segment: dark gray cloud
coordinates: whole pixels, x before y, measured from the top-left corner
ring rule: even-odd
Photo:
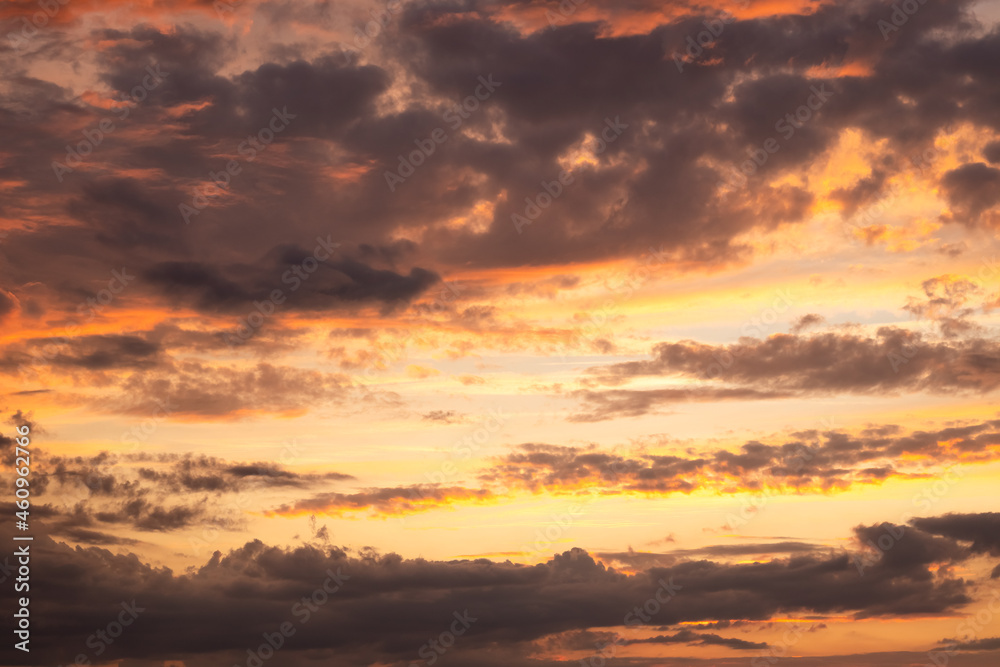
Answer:
[[[600,489],[604,493],[689,493],[707,487],[718,491],[760,489],[765,487],[838,489],[855,484],[879,484],[893,477],[926,476],[925,463],[946,464],[968,463],[994,460],[994,449],[1000,442],[1000,422],[995,420],[926,431],[906,431],[898,425],[884,425],[853,434],[835,430],[823,431],[811,430],[745,442],[738,450],[714,449],[689,450],[675,455],[653,455],[634,452],[610,452],[591,447],[572,447],[532,443],[519,446],[515,451],[496,458],[492,465],[481,471],[479,478],[483,483],[540,492],[571,492],[583,486]],[[957,531],[939,534],[959,538]],[[977,525],[983,535],[989,526]]]
[[[994,556],[1000,556],[1000,513],[991,513],[977,514],[948,514],[937,517],[918,518],[911,521],[914,526],[925,532],[964,542],[970,542],[973,551],[981,553],[987,553]]]
[[[361,400],[374,394],[358,387],[345,375],[261,362],[249,367],[213,366],[196,361],[186,361],[182,363],[171,364],[140,374],[131,374],[119,380],[119,386],[130,399],[109,405],[105,400],[105,408],[136,415],[149,415],[165,419],[176,419],[186,415],[196,415],[202,418],[223,418],[254,413],[285,413],[302,410],[312,406],[327,405],[338,398],[350,396]]]
[[[279,304],[271,306],[277,313],[289,306],[296,309],[320,310],[333,308],[342,303],[381,302],[389,307],[410,302],[439,280],[438,275],[424,269],[412,268],[407,276],[387,270],[379,270],[355,260],[341,260],[319,263],[314,274],[296,273],[292,267],[300,267],[310,255],[296,246],[284,246],[269,253],[270,270],[247,265],[231,267],[218,267],[198,262],[169,262],[153,265],[142,274],[145,280],[176,299],[186,300],[197,308],[212,312],[254,312],[256,301],[269,302],[274,290],[280,290]],[[226,273],[242,276],[239,280],[228,278]]]
[[[453,619],[453,612],[468,612],[476,621],[456,652],[475,651],[500,642],[512,646],[568,631],[620,627],[629,611],[650,599],[666,580],[677,587],[676,596],[647,621],[635,619],[641,625],[656,627],[694,621],[763,620],[782,613],[849,614],[859,618],[946,613],[968,602],[967,583],[935,568],[965,557],[942,548],[900,561],[886,557],[859,576],[848,555],[804,555],[752,564],[725,565],[705,560],[689,560],[628,576],[597,562],[584,550],[572,549],[534,567],[494,562],[405,560],[394,554],[351,554],[339,548],[307,546],[285,550],[254,541],[225,555],[217,552],[206,565],[182,575],[148,565],[132,555],[116,555],[102,548],[71,549],[42,535],[34,542],[34,554],[49,565],[36,571],[32,582],[50,593],[36,598],[32,610],[40,618],[59,618],[59,623],[37,625],[32,659],[54,664],[70,661],[89,635],[124,602],[134,601],[146,614],[110,647],[107,659],[177,659],[214,653],[219,660],[237,661],[284,621],[292,622],[297,630],[282,659],[294,661],[301,650],[339,664],[412,659],[412,652]],[[655,642],[705,643],[749,650],[758,646],[717,635],[682,630]],[[315,606],[304,621],[306,606],[295,604],[318,589],[333,573],[343,585],[326,604]],[[927,539],[913,528],[902,539]]]
[[[159,364],[160,349],[158,345],[139,336],[127,335],[97,335],[91,336],[35,338],[7,353],[0,360],[0,366],[15,369],[22,365],[45,363],[57,367],[95,371],[118,369],[138,369],[151,368]]]
[[[719,559],[741,559],[751,556],[771,556],[787,554],[797,554],[818,553],[825,550],[821,547],[810,543],[788,541],[769,544],[758,543],[752,544],[733,544],[713,545],[692,549],[675,549],[662,553],[636,551],[631,549],[627,552],[601,553],[594,554],[605,563],[631,570],[640,569],[647,569],[651,567],[672,565],[684,559],[706,558]]]
[[[113,399],[54,395],[111,412],[208,420],[300,411],[316,405],[364,404],[372,396],[345,376],[258,360],[247,366],[204,363],[181,353],[223,349],[217,322],[246,315],[283,283],[284,272],[307,259],[318,236],[344,242],[340,254],[320,265],[241,353],[287,350],[299,343],[291,315],[352,315],[373,309],[428,316],[430,308],[416,306],[438,280],[456,269],[563,266],[636,257],[652,248],[684,270],[713,268],[753,256],[746,237],[803,222],[817,202],[807,170],[850,130],[884,151],[865,174],[834,193],[846,216],[885,195],[887,184],[910,166],[894,156],[918,154],[951,125],[987,138],[997,131],[999,30],[976,25],[966,0],[925,2],[904,28],[884,37],[877,27],[893,3],[872,0],[814,3],[796,15],[772,12],[730,24],[708,53],[678,70],[675,57],[717,9],[692,3],[592,0],[582,12],[539,30],[517,29],[518,20],[556,5],[527,0],[409,3],[381,34],[377,54],[350,56],[311,29],[337,15],[333,4],[269,1],[237,8],[254,23],[219,23],[210,0],[179,0],[119,31],[70,1],[23,53],[3,40],[0,59],[10,85],[0,93],[0,214],[9,228],[0,248],[0,318],[56,329],[76,324],[80,310],[121,266],[140,277],[110,307],[171,314],[190,310],[210,322],[196,331],[173,327],[25,340],[0,350],[0,370],[27,366],[65,376],[67,388],[101,385]],[[254,542],[181,575],[139,560],[115,528],[156,532],[227,520],[210,502],[246,487],[288,490],[287,511],[391,511],[495,499],[490,484],[557,492],[577,485],[626,492],[689,492],[706,479],[831,489],[921,472],[908,461],[990,461],[998,441],[995,421],[919,432],[809,433],[696,455],[648,456],[536,445],[516,450],[482,474],[486,489],[407,487],[329,491],[344,475],[308,479],[264,462],[130,461],[134,474],[124,475],[107,459],[65,460],[33,481],[45,501],[89,478],[85,505],[37,506],[41,521],[60,537],[109,548],[73,549],[38,535],[37,664],[69,664],[92,632],[134,598],[145,613],[104,658],[182,660],[191,667],[238,663],[337,567],[352,575],[339,595],[302,627],[280,661],[358,665],[406,661],[460,609],[482,618],[447,662],[476,666],[530,663],[532,644],[558,633],[613,627],[665,577],[676,577],[686,601],[663,610],[656,627],[690,621],[718,623],[799,613],[867,616],[953,613],[968,600],[969,581],[953,577],[950,566],[974,554],[996,555],[993,518],[959,516],[917,520],[896,548],[859,578],[850,559],[787,545],[780,558],[752,564],[718,563],[725,550],[635,562],[647,569],[627,576],[574,549],[536,567],[479,561],[440,562],[316,547],[283,550]],[[913,392],[986,394],[999,386],[1000,358],[995,339],[975,336],[954,293],[955,312],[937,320],[949,339],[939,342],[889,326],[872,338],[848,334],[784,335],[726,346],[683,341],[658,345],[651,360],[605,367],[588,378],[578,422],[645,414],[679,402]],[[997,228],[998,147],[994,143],[928,186],[947,198],[944,234]],[[816,88],[832,96],[743,187],[728,189],[719,183],[778,131],[774,122],[803,105]],[[519,235],[510,218],[582,152],[564,193]],[[440,126],[449,139],[392,193],[384,175]],[[187,225],[179,209],[233,159],[242,170]],[[919,664],[923,655],[897,654],[784,660],[788,666]],[[124,119],[107,109],[105,93],[130,94],[153,66],[167,75]],[[52,169],[101,119],[116,123],[82,165],[59,175]],[[665,629],[658,642],[751,648],[753,643],[719,634]],[[481,76],[502,83],[454,130],[444,113],[475,90]],[[456,303],[444,309],[465,330],[492,330],[495,311]],[[291,120],[266,149],[241,149],[278,113]],[[565,276],[511,287],[511,293],[558,294],[576,279]],[[643,376],[677,377],[685,387],[641,390],[622,386]],[[951,665],[995,665],[997,656],[958,656]],[[622,132],[599,152],[597,136],[613,126]],[[952,257],[966,247],[949,238],[940,251]],[[925,316],[940,290],[911,310]],[[72,75],[46,82],[54,63]],[[2,35],[23,9],[5,13]],[[7,645],[3,662],[23,662]],[[683,657],[656,664],[699,664]]]
[[[812,326],[823,324],[825,320],[824,316],[812,313],[800,317],[792,324],[791,333],[797,334],[806,329]]]
[[[369,511],[373,513],[385,515],[398,515],[449,507],[454,502],[481,502],[494,500],[496,496],[492,490],[442,486],[437,483],[404,487],[370,488],[354,493],[330,492],[323,493],[275,508],[267,513],[275,515],[291,515],[312,513],[324,515],[340,516],[346,513]]]
[[[14,297],[10,294],[0,289],[0,322],[4,319],[17,308],[17,303]]]
[[[678,71],[673,58],[715,13],[691,6],[691,13],[631,34],[610,35],[605,26],[570,18],[546,29],[519,33],[507,19],[526,3],[409,3],[380,36],[381,64],[365,64],[335,47],[311,48],[308,58],[280,47],[251,69],[233,70],[242,48],[237,35],[182,24],[166,31],[145,23],[127,30],[97,29],[89,37],[103,46],[94,59],[100,81],[119,95],[131,92],[155,63],[166,75],[97,148],[92,159],[119,169],[76,169],[59,184],[50,165],[83,137],[73,128],[94,126],[109,111],[56,85],[31,76],[7,54],[20,88],[2,100],[0,132],[9,150],[25,158],[0,172],[19,184],[3,193],[0,205],[20,218],[47,219],[47,224],[13,231],[3,243],[10,263],[0,275],[6,286],[44,280],[62,308],[76,304],[78,287],[125,261],[152,281],[134,292],[211,310],[232,307],[261,293],[273,249],[331,233],[359,254],[325,270],[326,279],[302,295],[301,308],[342,308],[361,303],[408,304],[449,267],[564,263],[635,256],[652,246],[671,256],[708,264],[747,257],[740,234],[800,222],[814,198],[807,188],[775,183],[819,156],[845,129],[859,129],[904,155],[927,147],[950,122],[995,129],[997,31],[976,30],[966,1],[921,6],[920,17],[886,41],[875,26],[887,10],[883,2],[825,3],[803,13],[748,18],[728,25],[710,53]],[[521,203],[560,174],[560,159],[604,128],[609,117],[629,126],[592,164],[577,167],[574,184],[528,229],[530,244],[510,224]],[[833,92],[829,102],[780,146],[747,189],[719,198],[723,172],[747,159],[747,150],[776,135],[775,122],[805,103],[814,85]],[[948,173],[942,183],[960,224],[990,219],[992,166],[972,162]],[[243,167],[226,192],[185,226],[177,207],[227,163],[223,156],[238,157]],[[437,127],[448,129],[449,139],[394,193],[387,191],[384,174]],[[270,147],[251,162],[237,152],[242,141],[268,124],[275,107],[295,116]],[[880,197],[889,177],[908,166],[885,159],[844,196],[848,207]],[[454,131],[443,115],[491,73],[502,85]],[[485,230],[457,229],[445,223],[506,192]],[[263,15],[279,23],[329,20],[330,8],[297,9],[269,2]],[[65,32],[47,31],[41,42],[70,53],[79,48]],[[394,83],[412,82],[413,92],[401,104],[386,104]],[[836,67],[859,60],[871,68],[868,76],[835,75]],[[641,10],[642,2],[600,9],[608,18]],[[211,252],[225,238],[226,253]]]
[[[243,511],[251,507],[253,494],[267,490],[283,490],[287,493],[309,493],[332,484],[354,480],[353,476],[339,472],[297,473],[271,462],[237,462],[201,455],[131,453],[117,454],[103,452],[97,455],[73,457],[43,454],[37,458],[33,471],[33,493],[42,503],[32,511],[47,519],[50,534],[85,544],[114,545],[132,544],[136,541],[121,534],[129,530],[161,532],[174,531],[196,526],[210,526],[232,531],[244,523]]]
[[[1000,637],[989,637],[963,642],[958,642],[952,639],[944,639],[941,643],[949,644],[950,649],[964,651],[996,651],[1000,650]]]
[[[580,400],[586,412],[571,415],[568,419],[574,422],[594,422],[615,418],[640,416],[657,410],[675,403],[692,402],[715,402],[733,400],[761,400],[787,398],[794,396],[794,392],[777,390],[763,390],[752,388],[722,388],[705,387],[699,388],[644,390],[602,390],[598,391],[584,390],[575,391],[571,395]]]
[[[466,419],[465,415],[460,414],[453,410],[434,410],[422,415],[423,420],[428,421],[439,422],[447,424],[462,422]]]
[[[936,341],[906,329],[888,326],[879,328],[873,337],[849,333],[775,334],[764,340],[746,338],[729,345],[710,345],[689,340],[655,345],[650,360],[618,363],[589,369],[589,384],[620,385],[641,377],[696,379],[715,384],[674,389],[626,390],[582,390],[577,393],[587,411],[572,417],[577,421],[593,421],[615,417],[640,415],[677,402],[777,398],[845,393],[928,392],[988,393],[1000,386],[1000,346],[994,338],[969,336],[956,341]]]
[[[981,163],[972,163],[961,166],[946,173],[942,182],[949,201],[955,212],[956,220],[970,226],[979,223],[982,215],[1000,203],[1000,170]],[[996,222],[985,222],[988,227],[994,227]]]
[[[995,164],[1000,163],[1000,141],[993,141],[986,145],[984,148],[983,154],[991,164]]]
[[[753,650],[766,649],[769,645],[765,642],[754,642],[737,638],[727,638],[711,633],[699,633],[689,630],[683,630],[672,635],[659,635],[647,638],[625,640],[624,645],[649,644],[671,644],[680,643],[694,645],[702,645],[723,646],[739,650]]]

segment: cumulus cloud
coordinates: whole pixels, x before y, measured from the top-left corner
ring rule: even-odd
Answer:
[[[573,418],[578,421],[595,421],[615,417],[640,415],[676,402],[767,399],[848,393],[861,394],[896,392],[961,392],[984,394],[1000,388],[1000,347],[994,337],[967,337],[953,341],[937,341],[900,327],[883,326],[872,337],[853,333],[775,334],[763,340],[746,338],[729,345],[711,345],[688,340],[655,345],[651,359],[590,368],[588,380],[600,385],[621,385],[638,378],[655,377],[700,380],[708,384],[674,389],[610,390],[581,390],[577,394],[586,410]]]
[[[989,421],[926,431],[907,431],[902,426],[886,424],[853,434],[838,430],[797,432],[784,436],[774,435],[768,441],[750,440],[735,450],[699,448],[698,452],[668,455],[531,443],[519,446],[515,451],[499,457],[479,474],[482,482],[538,492],[571,493],[581,489],[597,489],[602,493],[672,494],[707,489],[723,492],[769,488],[809,491],[845,489],[855,484],[879,484],[891,478],[923,477],[930,473],[927,467],[991,461],[1000,442],[1000,421]],[[958,538],[959,533],[945,533],[951,537]]]
[[[33,492],[39,503],[32,511],[46,520],[50,534],[85,544],[134,544],[136,540],[126,536],[128,531],[153,532],[172,532],[195,526],[211,526],[232,531],[245,523],[244,511],[253,509],[253,494],[268,490],[306,494],[329,485],[355,480],[353,476],[339,472],[305,473],[293,472],[274,462],[238,462],[202,455],[131,453],[116,454],[103,452],[97,455],[72,457],[47,454],[38,458],[34,469]]]
[[[957,547],[918,551],[903,561],[886,557],[860,577],[848,555],[811,554],[750,564],[727,564],[688,559],[627,575],[595,561],[585,550],[572,549],[534,566],[486,561],[447,561],[405,560],[394,554],[355,554],[336,547],[280,549],[254,540],[183,575],[150,565],[131,555],[117,555],[98,547],[74,549],[41,535],[32,548],[49,565],[33,574],[40,588],[61,593],[37,598],[31,610],[40,617],[58,613],[63,623],[39,625],[36,631],[41,660],[65,663],[93,630],[95,619],[112,618],[124,600],[148,611],[143,623],[136,623],[109,648],[109,659],[172,659],[212,655],[218,660],[237,661],[285,620],[296,627],[295,642],[282,655],[292,665],[308,656],[332,660],[334,664],[405,660],[458,611],[477,619],[457,650],[472,656],[498,642],[516,646],[574,630],[631,626],[661,627],[696,621],[761,620],[788,613],[866,617],[945,614],[969,602],[967,582],[933,570],[968,556]],[[761,644],[688,629],[639,641],[657,643],[700,643],[748,650]],[[642,621],[631,611],[649,600],[665,582],[674,588],[675,598],[661,605],[654,616]],[[903,540],[927,540],[915,528]],[[335,592],[318,595],[325,582]],[[317,595],[311,607],[301,601]]]

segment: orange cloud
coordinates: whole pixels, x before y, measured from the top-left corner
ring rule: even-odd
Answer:
[[[340,517],[359,513],[384,516],[399,516],[443,508],[462,503],[480,504],[494,501],[498,498],[493,492],[485,489],[471,489],[460,487],[449,487],[415,485],[406,487],[368,489],[354,494],[335,493],[325,493],[265,512],[266,516],[305,516],[315,514]]]

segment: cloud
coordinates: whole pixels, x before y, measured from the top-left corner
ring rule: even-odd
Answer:
[[[252,312],[255,301],[268,301],[275,289],[282,292],[280,308],[284,309],[286,298],[289,308],[312,310],[329,309],[345,303],[383,302],[387,307],[410,302],[440,279],[434,272],[414,267],[406,276],[386,270],[379,270],[358,261],[346,259],[319,263],[312,274],[294,268],[308,265],[305,261],[310,256],[296,246],[275,249],[271,254],[272,269],[256,270],[246,267],[217,267],[195,262],[170,262],[153,265],[142,274],[148,282],[160,288],[165,295],[187,298],[193,306],[208,312],[237,312],[241,309]],[[237,282],[226,276],[227,272],[242,275],[242,282]]]
[[[309,514],[318,514],[332,516],[366,512],[384,516],[401,515],[449,507],[457,503],[475,502],[479,503],[492,501],[497,498],[492,491],[485,489],[471,489],[460,487],[445,487],[435,484],[404,487],[366,489],[352,494],[334,492],[324,493],[270,510],[269,515],[293,516]]]
[[[280,490],[285,493],[306,492],[334,483],[355,480],[353,476],[339,472],[305,473],[292,472],[277,464],[268,462],[237,462],[201,455],[132,453],[118,454],[103,452],[93,456],[60,456],[47,453],[39,458],[34,468],[34,495],[45,501],[43,513],[52,534],[86,544],[132,544],[134,540],[108,532],[125,528],[141,531],[168,532],[201,525],[233,530],[244,522],[243,510],[254,509],[255,493],[267,490]]]
[[[71,337],[45,337],[32,339],[25,344],[9,348],[0,359],[0,367],[14,371],[26,364],[45,364],[66,369],[79,369],[91,371],[102,371],[120,369],[144,369],[156,367],[160,362],[160,347],[155,343],[134,335],[94,335]]]
[[[963,651],[993,651],[1000,650],[1000,637],[990,637],[986,638],[976,639],[971,641],[959,642],[953,639],[943,639],[940,643],[952,645],[950,648]]]
[[[211,8],[205,23],[182,23],[165,30],[146,20],[148,8],[128,9],[144,17],[123,30],[74,22],[68,30],[43,30],[30,56],[44,62],[53,53],[80,53],[82,43],[101,43],[86,96],[6,57],[21,84],[4,102],[3,133],[19,167],[1,172],[16,184],[0,197],[11,218],[47,223],[13,230],[3,243],[10,262],[0,277],[6,285],[45,284],[45,304],[64,311],[80,302],[79,291],[101,271],[126,264],[149,279],[134,291],[168,310],[181,305],[207,313],[234,312],[280,284],[282,251],[326,235],[352,240],[343,257],[326,265],[289,305],[289,312],[363,307],[405,308],[452,266],[564,265],[635,257],[652,247],[688,266],[723,265],[753,255],[744,234],[802,223],[819,196],[810,185],[782,182],[828,152],[846,131],[862,132],[871,146],[885,146],[867,178],[845,197],[854,203],[878,198],[892,177],[908,168],[882,157],[925,149],[951,123],[993,129],[995,32],[973,30],[969,2],[936,3],[891,40],[857,25],[874,25],[885,15],[883,2],[787,4],[764,16],[742,11],[705,57],[678,71],[674,58],[716,13],[694,5],[610,7],[598,2],[556,23],[526,28],[539,9],[529,3],[414,4],[387,25],[374,57],[353,57],[332,45],[330,13],[322,8],[261,7],[260,21],[297,33],[296,49],[270,40],[250,64],[239,36],[223,32]],[[755,177],[754,186],[721,198],[719,182],[775,131],[775,122],[805,103],[813,85],[835,93],[813,121],[797,129]],[[972,161],[948,172],[940,183],[960,225],[990,219],[992,166]],[[510,224],[516,206],[568,166],[575,180],[530,229],[530,244]],[[84,164],[57,182],[50,163],[105,117],[117,122]],[[392,194],[384,175],[438,127],[447,130],[449,140]],[[243,168],[217,199],[186,225],[177,209],[231,159]],[[250,161],[238,147],[267,124],[276,107],[294,116],[276,141]],[[503,83],[454,130],[444,113],[471,94],[485,74]],[[123,120],[117,97],[134,89],[155,62],[167,75]],[[591,152],[609,118],[629,126],[604,152],[576,162],[573,157]],[[226,254],[211,253],[219,239],[228,239]],[[921,62],[921,80],[908,75]],[[186,5],[158,8],[168,15]]]
[[[822,324],[825,322],[825,318],[817,314],[806,314],[797,319],[790,330],[792,334],[797,334],[806,329],[812,326]]]
[[[710,633],[699,633],[689,630],[683,630],[673,635],[660,635],[639,639],[631,639],[625,640],[624,645],[649,644],[671,644],[678,643],[722,646],[739,650],[754,650],[765,649],[770,646],[765,642],[753,642],[736,638],[726,638]]]
[[[580,399],[587,412],[577,413],[567,419],[572,422],[593,422],[616,418],[641,416],[659,410],[662,406],[685,402],[714,402],[732,400],[764,400],[793,397],[793,392],[761,390],[750,388],[716,388],[707,387],[686,389],[575,391],[570,395]]]
[[[993,227],[997,224],[995,215],[991,217],[983,215],[1000,203],[1000,170],[980,162],[963,165],[946,173],[942,181],[949,202],[953,208],[956,220],[970,226],[982,225],[988,227]]]
[[[991,512],[978,514],[957,514],[951,513],[936,517],[918,518],[911,520],[911,524],[925,532],[964,542],[971,542],[971,548],[974,552],[987,553],[993,556],[1000,556],[1000,513]]]
[[[1000,387],[1000,347],[994,339],[974,337],[956,341],[931,341],[921,334],[897,327],[883,326],[871,337],[851,333],[775,334],[763,340],[746,338],[730,345],[710,345],[689,340],[655,345],[650,359],[595,367],[588,371],[592,384],[619,385],[641,377],[658,377],[697,380],[714,384],[674,389],[580,391],[576,395],[581,398],[587,411],[572,417],[576,421],[597,421],[614,417],[641,415],[676,402],[737,399],[750,400],[852,393],[920,392],[937,393],[951,392],[988,393]]]
[[[909,298],[904,309],[919,318],[925,318],[936,323],[944,337],[950,339],[966,336],[982,335],[986,332],[983,327],[968,319],[977,310],[973,303],[973,298],[980,301],[979,307],[986,313],[991,306],[985,302],[981,282],[972,280],[965,277],[946,274],[926,280],[922,284],[924,298]]]
[[[644,570],[656,566],[670,566],[682,560],[705,557],[716,559],[739,559],[754,556],[772,556],[786,554],[818,553],[823,550],[816,545],[803,542],[794,542],[789,541],[770,544],[731,544],[713,545],[692,549],[676,549],[663,553],[655,553],[630,550],[626,552],[600,553],[595,554],[602,562],[629,570]]]
[[[293,665],[303,650],[314,658],[332,656],[355,663],[403,661],[459,609],[478,619],[456,652],[476,651],[500,642],[510,646],[576,630],[621,627],[632,609],[645,603],[666,580],[679,587],[675,597],[647,621],[635,618],[638,626],[657,627],[687,622],[765,619],[788,613],[850,615],[857,618],[935,615],[950,612],[969,602],[966,582],[936,571],[937,558],[951,558],[949,553],[926,553],[917,564],[885,558],[859,576],[848,555],[809,554],[751,564],[722,564],[696,559],[627,575],[596,562],[587,552],[575,548],[534,566],[478,560],[454,561],[406,560],[394,554],[351,554],[339,548],[307,546],[284,550],[253,541],[224,555],[218,552],[206,564],[183,575],[149,565],[131,554],[117,555],[97,547],[72,549],[41,534],[33,545],[33,554],[49,565],[32,574],[40,589],[62,591],[58,597],[40,596],[32,601],[40,618],[59,611],[63,623],[37,626],[39,660],[65,663],[65,651],[83,645],[96,619],[111,618],[122,602],[135,600],[154,622],[136,623],[110,647],[107,659],[191,659],[210,654],[223,661],[237,661],[285,620],[296,626],[296,642],[282,654]],[[758,645],[707,633],[683,630],[651,640],[655,643],[701,643],[747,650]],[[333,603],[317,606],[307,616],[298,603],[327,581],[333,572],[342,582]]]
[[[768,441],[750,440],[735,450],[702,448],[677,455],[640,452],[607,452],[594,447],[572,447],[532,443],[519,446],[515,451],[495,458],[491,464],[480,471],[479,478],[483,483],[534,492],[573,493],[581,489],[595,489],[603,493],[658,494],[689,493],[704,489],[727,493],[771,488],[805,492],[844,490],[856,484],[880,484],[891,478],[926,477],[929,473],[927,465],[942,466],[994,460],[1000,441],[1000,422],[995,420],[926,431],[906,431],[897,425],[884,425],[853,434],[836,430],[820,431],[812,430],[772,436]],[[958,538],[955,533],[940,533]]]
[[[4,320],[18,308],[18,302],[14,295],[1,289],[0,291],[0,320]]]
[[[150,414],[161,417],[198,416],[202,418],[237,418],[258,413],[301,413],[311,406],[324,404],[354,392],[351,380],[346,375],[276,365],[262,362],[250,367],[208,365],[192,360],[147,373],[130,375],[120,381],[120,386],[131,399],[114,407],[120,411],[135,414]]]
[[[289,493],[310,492],[276,507],[261,507],[270,516],[326,515],[351,518],[357,516],[389,517],[499,501],[513,493],[574,494],[585,488],[606,495],[656,495],[689,494],[703,489],[726,494],[749,492],[782,493],[826,493],[844,491],[858,485],[879,485],[890,479],[926,478],[937,467],[991,461],[1000,442],[1000,422],[994,421],[909,433],[894,425],[869,428],[856,435],[840,431],[806,431],[772,436],[773,442],[749,441],[737,449],[704,449],[698,454],[653,454],[527,443],[482,465],[477,472],[480,488],[436,484],[329,490],[330,483],[357,482],[353,476],[337,472],[298,474],[271,463],[239,463],[211,457],[103,453],[91,458],[54,457],[46,463],[36,493],[45,496],[47,483],[56,482],[61,493],[84,491],[89,498],[87,512],[105,523],[130,523],[142,529],[172,529],[217,519],[229,527],[243,519],[225,508],[224,496],[264,489],[287,489]],[[716,557],[804,552],[812,548],[803,543],[787,542],[656,554],[601,554],[624,563],[668,560],[694,554]],[[947,528],[927,525],[926,532],[964,540],[958,525]],[[62,515],[76,511],[71,505],[50,507]],[[985,536],[992,527],[988,522],[977,529]],[[951,468],[948,475],[963,476],[961,469]]]
[[[978,235],[998,228],[998,30],[977,22],[975,2],[934,0],[891,36],[878,33],[891,2],[782,0],[732,9],[740,17],[696,59],[683,58],[688,43],[722,8],[707,3],[591,0],[549,24],[558,4],[524,0],[409,3],[360,54],[337,43],[371,18],[360,3],[242,2],[222,21],[209,0],[141,3],[66,1],[23,51],[5,41],[0,59],[12,85],[0,95],[2,249],[0,268],[1,372],[36,375],[14,395],[53,408],[194,422],[299,416],[318,407],[359,413],[399,404],[401,397],[362,387],[348,373],[395,364],[369,349],[340,354],[345,373],[330,373],[308,354],[326,331],[376,340],[434,327],[442,358],[475,356],[485,346],[538,346],[569,335],[506,314],[500,304],[590,289],[589,272],[655,252],[673,280],[770,254],[774,232],[800,232],[832,203],[848,216],[908,179],[949,208],[921,241],[938,262],[983,249]],[[536,566],[352,555],[338,548],[282,550],[255,541],[192,572],[177,575],[130,555],[126,529],[154,537],[200,525],[236,526],[242,515],[219,512],[219,502],[245,490],[269,494],[266,508],[277,514],[390,515],[501,501],[514,493],[662,494],[773,489],[809,493],[932,475],[941,468],[994,460],[1000,426],[987,421],[916,431],[888,425],[860,433],[802,432],[683,452],[526,444],[476,470],[483,488],[405,485],[376,488],[343,473],[303,474],[264,460],[52,456],[32,481],[39,517],[56,536],[101,549],[72,549],[39,537],[41,587],[38,640],[44,664],[69,664],[64,648],[85,645],[95,619],[137,595],[150,614],[112,648],[126,660],[192,658],[192,666],[236,663],[335,567],[350,565],[356,586],[301,629],[290,662],[403,663],[463,604],[485,619],[469,636],[470,665],[523,663],[531,644],[557,633],[614,627],[662,575],[683,578],[690,602],[670,608],[659,622],[798,614],[952,614],[965,598],[968,581],[952,579],[947,567],[971,553],[997,556],[994,518],[965,515],[914,520],[905,550],[886,555],[862,583],[847,560],[793,542],[615,556],[636,572],[625,575],[576,550]],[[984,396],[998,389],[998,342],[972,322],[973,289],[942,274],[927,282],[908,312],[940,326],[944,341],[888,326],[872,335],[813,332],[820,315],[803,315],[789,334],[719,346],[687,340],[663,342],[647,360],[593,368],[573,396],[581,407],[571,420],[584,423],[663,412],[681,403],[922,394]],[[262,308],[277,288],[289,297],[250,341],[228,350],[225,333]],[[650,643],[748,649],[756,642],[673,628]],[[80,311],[122,266],[139,277],[83,325]],[[448,136],[394,192],[385,179],[440,127]],[[830,102],[785,138],[776,127],[818,88],[831,92]],[[427,303],[442,276],[470,277],[475,302]],[[816,174],[847,138],[861,143],[848,177]],[[773,136],[781,143],[742,188],[724,183]],[[937,168],[919,175],[901,158],[940,144],[956,148]],[[320,239],[344,239],[342,248],[305,277],[285,273],[309,262]],[[53,170],[109,120],[115,123],[68,173]],[[122,103],[155,65],[167,75],[139,104]],[[266,148],[250,146],[278,111],[291,120]],[[5,25],[15,26],[39,10],[32,1],[0,8]],[[178,207],[208,188],[215,196],[187,223]],[[511,224],[527,198],[544,210],[523,230]],[[834,662],[907,664],[920,659],[894,654]],[[465,420],[452,410],[422,414],[429,426]],[[565,173],[573,178],[543,208],[538,197]],[[626,346],[601,336],[588,344],[603,355]],[[473,98],[483,76],[498,83],[487,100]],[[479,107],[454,123],[454,106],[470,99]],[[239,168],[221,189],[212,186],[231,162]],[[452,375],[467,386],[487,385],[489,377]],[[758,563],[731,563],[738,556],[777,556]],[[294,351],[297,366],[274,357]]]
[[[422,419],[426,421],[431,421],[445,423],[447,424],[458,423],[465,421],[466,417],[453,410],[434,410],[422,415]]]
[[[983,150],[983,154],[989,162],[995,164],[1000,162],[1000,141],[992,141],[985,146]]]
[[[440,374],[439,370],[429,367],[413,364],[406,366],[406,372],[408,377],[420,380],[435,376]]]

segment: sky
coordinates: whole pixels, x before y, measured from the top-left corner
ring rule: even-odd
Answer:
[[[3,449],[0,590],[8,629],[0,664],[139,667],[512,666],[987,667],[1000,660],[1000,408],[1000,115],[1000,3],[977,0],[738,0],[727,2],[624,0],[217,0],[15,0],[0,2],[0,436]],[[17,536],[31,536],[30,590],[15,592]],[[14,613],[30,597],[30,652],[18,648]],[[16,478],[29,480],[30,514],[16,504]],[[27,431],[30,472],[16,458]]]

